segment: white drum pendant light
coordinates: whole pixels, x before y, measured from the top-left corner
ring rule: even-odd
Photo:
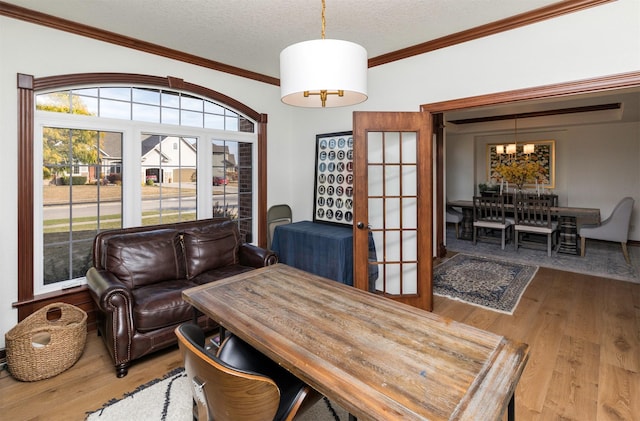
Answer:
[[[328,39],[324,39],[325,25],[325,1],[322,0],[322,39],[307,41],[294,44],[284,49],[280,55],[280,74],[281,100],[286,104],[303,107],[336,107],[352,105],[360,103],[367,99],[367,71],[368,65],[367,52],[362,46],[348,41]]]

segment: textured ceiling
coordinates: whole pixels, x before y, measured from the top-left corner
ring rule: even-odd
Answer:
[[[293,43],[320,38],[322,0],[27,0],[0,0],[15,5],[191,54],[207,59],[279,79],[279,55],[281,50]],[[326,0],[326,38],[342,39],[362,44],[371,58],[436,39],[560,2],[559,0]],[[605,103],[623,102],[623,109],[608,121],[638,121],[640,117],[640,92],[636,89],[626,92],[599,94],[594,97],[579,96],[540,102],[531,102],[447,113],[446,120],[541,110],[555,109]],[[569,115],[557,124],[583,124],[585,120],[578,115]],[[477,130],[470,126],[453,128],[450,124],[451,129],[463,131]]]
[[[43,0],[5,0],[5,2],[167,47],[236,67],[279,78],[279,55],[281,50],[292,43],[321,38],[321,0]],[[326,0],[326,38],[342,39],[358,43],[367,49],[370,58],[493,22],[559,2],[554,0]]]

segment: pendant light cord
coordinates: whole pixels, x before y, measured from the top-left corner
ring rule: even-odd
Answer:
[[[321,25],[321,38],[324,39],[325,39],[325,27],[326,23],[325,14],[325,9],[326,3],[325,5],[325,0],[322,0],[322,6]]]

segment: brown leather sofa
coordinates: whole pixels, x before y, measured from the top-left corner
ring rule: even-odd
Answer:
[[[93,246],[93,266],[87,273],[88,288],[97,306],[97,327],[114,361],[118,378],[125,376],[132,361],[153,352],[177,343],[174,331],[179,324],[197,318],[199,325],[209,332],[218,325],[195,310],[182,299],[182,290],[276,263],[278,257],[272,252],[241,241],[237,223],[228,219],[218,218],[196,221],[104,231],[96,235]]]

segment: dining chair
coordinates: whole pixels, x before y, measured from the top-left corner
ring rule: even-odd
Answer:
[[[276,226],[292,223],[292,212],[290,206],[285,204],[278,204],[270,207],[267,212],[267,249],[271,249],[271,246]]]
[[[473,245],[477,243],[478,233],[478,229],[501,230],[501,248],[504,250],[507,237],[511,238],[511,233],[514,220],[505,216],[504,195],[496,195],[492,196],[474,196],[473,201]]]
[[[194,419],[203,420],[230,421],[238,420],[249,421],[276,421],[292,420],[295,416],[303,413],[322,396],[305,383],[233,334],[228,334],[216,352],[205,349],[205,334],[199,326],[187,322],[177,327],[175,331],[184,360],[185,369],[192,388],[194,403]]]
[[[447,206],[446,211],[446,223],[450,223],[454,224],[455,228],[455,232],[456,238],[459,238],[459,226],[463,219],[463,213],[457,210],[450,206]]]
[[[581,238],[581,256],[585,256],[586,242],[587,238],[621,243],[624,256],[627,264],[631,264],[627,246],[629,227],[632,211],[634,204],[634,199],[630,197],[624,197],[616,206],[609,217],[603,221],[598,225],[585,225],[580,228],[578,233]]]
[[[547,239],[547,255],[551,257],[553,245],[557,242],[556,238],[558,230],[558,222],[553,220],[551,213],[551,203],[550,199],[541,198],[536,195],[518,195],[515,199],[515,223],[514,227],[515,235],[515,249],[518,250],[520,241],[520,234],[524,233],[545,235]]]

